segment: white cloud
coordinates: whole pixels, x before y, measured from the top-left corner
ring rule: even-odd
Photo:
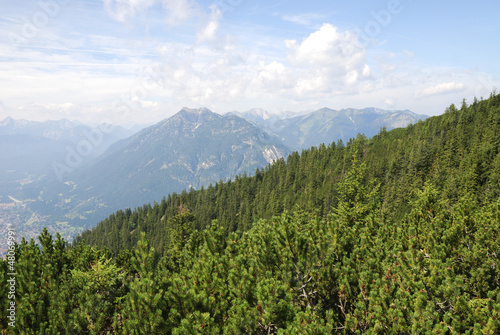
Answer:
[[[334,67],[341,72],[347,72],[357,67],[364,61],[365,55],[365,51],[359,47],[357,36],[349,31],[341,32],[334,26],[330,24],[324,24],[320,29],[307,37],[302,43],[298,44],[296,40],[286,40],[285,43],[289,53],[288,58],[291,64],[300,66],[305,65]]]
[[[145,11],[152,6],[160,4],[165,12],[165,23],[169,26],[176,26],[188,23],[192,24],[196,21],[197,27],[196,40],[198,43],[203,42],[212,42],[216,41],[216,34],[220,24],[221,12],[219,8],[215,5],[211,5],[208,11],[204,10],[196,1],[192,0],[103,0],[106,9],[109,15],[114,19],[121,22],[125,22],[139,13]]]
[[[353,90],[356,85],[371,74],[370,68],[366,63],[366,54],[365,49],[359,47],[357,36],[353,33],[349,31],[339,31],[338,28],[330,24],[324,24],[321,28],[311,34],[299,44],[296,40],[286,40],[285,42],[288,52],[288,61],[295,69],[301,71],[301,78],[297,86],[297,93],[302,94],[315,91],[325,93],[333,93],[338,94]]]
[[[145,100],[141,100],[137,99],[136,102],[139,103],[142,108],[151,108],[158,107],[159,105],[159,103],[154,101]]]
[[[167,12],[166,22],[170,25],[177,25],[181,24],[199,14],[200,11],[197,5],[194,1],[186,0],[163,0],[162,3]]]
[[[252,79],[251,86],[251,90],[255,92],[255,95],[268,96],[283,94],[292,89],[296,85],[294,81],[298,80],[294,76],[292,70],[284,66],[282,63],[275,61],[268,63],[261,61],[258,66],[255,75]]]
[[[459,82],[449,82],[445,83],[442,83],[419,90],[415,94],[415,98],[422,98],[431,96],[436,95],[446,94],[460,92],[466,89],[466,87],[463,83]]]
[[[414,53],[408,50],[404,50],[403,52],[407,55],[408,59],[412,60],[414,56]]]
[[[152,32],[148,39],[129,40],[130,33],[113,31],[73,32],[68,35],[56,35],[51,32],[41,32],[33,45],[20,49],[6,43],[0,43],[0,54],[11,60],[0,63],[0,80],[3,84],[0,99],[6,104],[4,109],[0,104],[0,113],[31,119],[71,117],[86,120],[109,118],[120,123],[138,120],[145,118],[158,120],[176,111],[177,106],[210,107],[217,111],[251,108],[258,104],[272,110],[288,108],[298,110],[327,106],[334,108],[375,106],[401,109],[430,105],[429,100],[421,98],[431,96],[438,112],[443,111],[446,103],[478,87],[481,92],[495,85],[479,80],[476,73],[462,74],[455,69],[423,67],[414,60],[411,51],[392,52],[361,48],[356,34],[325,23],[308,35],[284,40],[271,33],[262,36],[262,26],[253,30],[246,27],[244,33],[231,31],[237,38],[227,34],[221,39],[224,28],[219,8],[203,9],[195,2],[188,0],[103,0],[114,18],[123,22],[155,7],[170,26],[188,22],[189,27],[181,27],[182,41],[160,18],[150,24],[152,28],[162,24],[164,29]],[[113,104],[117,101],[130,105],[133,111],[124,119],[119,117]],[[313,21],[313,16],[289,18],[303,24]],[[141,71],[148,66],[152,71],[152,78]],[[457,95],[438,96],[459,90]],[[422,108],[420,112],[432,114]]]
[[[71,41],[63,39],[55,40],[41,40],[45,47],[41,48],[36,47],[19,49],[12,46],[2,45],[3,54],[14,60],[9,62],[0,62],[0,82],[5,84],[0,94],[2,99],[6,104],[5,112],[0,111],[3,115],[7,114],[15,118],[21,118],[37,120],[69,118],[89,121],[102,119],[106,113],[110,114],[111,108],[104,108],[105,104],[119,99],[130,92],[138,83],[136,76],[136,71],[140,65],[138,58],[142,57],[144,50],[140,52],[124,48],[125,43],[120,43],[116,38],[94,38],[90,37],[84,41],[89,44],[78,45],[81,41]],[[114,55],[113,60],[104,60],[108,53]],[[100,55],[94,59],[95,54]]]
[[[157,0],[103,0],[105,8],[109,15],[114,19],[121,22],[125,22],[129,18],[135,16],[137,12],[143,11],[154,5]]]
[[[163,59],[154,66],[154,72],[163,90],[163,94],[180,101],[184,101],[184,105],[190,102],[198,104],[208,105],[216,101],[226,101],[230,99],[241,99],[244,93],[248,76],[245,72],[245,57],[240,51],[229,45],[221,49],[214,49],[209,46],[201,44],[193,46],[178,44],[166,44],[160,48],[163,52]]]
[[[114,19],[121,22],[125,22],[131,18],[155,5],[161,4],[165,11],[165,20],[168,25],[175,26],[181,24],[194,17],[200,14],[200,10],[198,5],[195,1],[187,0],[103,0],[105,8],[109,15]]]
[[[363,77],[370,77],[372,73],[370,67],[369,68],[368,64],[365,64],[363,68],[363,69],[362,73]]]
[[[351,71],[345,75],[345,83],[350,86],[356,84],[358,80],[359,74],[357,70],[353,70]]]
[[[202,23],[199,28],[197,32],[197,41],[199,42],[210,41],[214,41],[216,38],[216,34],[219,27],[219,21],[221,17],[221,13],[219,9],[215,6],[211,6],[211,12],[208,17],[201,20]]]
[[[0,102],[0,121],[4,119],[8,116],[8,114],[4,105],[1,100]]]
[[[394,107],[395,103],[393,99],[391,98],[386,98],[384,101],[385,104],[390,108]]]
[[[310,26],[314,24],[318,21],[323,19],[326,16],[322,14],[312,13],[304,13],[306,14],[292,15],[285,15],[281,18],[284,20],[298,25],[306,26]]]
[[[236,101],[252,99],[280,99],[294,101],[329,97],[333,95],[350,94],[362,91],[370,91],[374,86],[368,83],[374,75],[365,58],[365,50],[358,47],[356,35],[349,32],[342,32],[332,25],[326,24],[299,43],[295,40],[285,40],[284,51],[288,61],[259,54],[251,54],[239,45],[229,43],[220,48],[213,49],[202,44],[192,46],[184,45],[164,45],[157,48],[163,53],[163,59],[156,67],[156,72],[166,95],[176,99],[199,103],[210,104],[216,101]],[[212,33],[203,34],[205,41],[215,37]],[[219,18],[215,11],[210,21],[214,22]]]

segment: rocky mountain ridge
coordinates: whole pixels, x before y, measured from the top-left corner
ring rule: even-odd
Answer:
[[[351,138],[356,137],[358,133],[371,137],[375,135],[384,127],[388,130],[403,127],[421,120],[425,120],[428,116],[414,113],[408,110],[385,110],[372,107],[361,109],[348,108],[340,110],[336,110],[325,107],[312,112],[293,116],[289,113],[281,114],[272,114],[262,109],[254,109],[241,113],[234,113],[261,127],[270,133],[280,137],[284,144],[293,150],[303,150],[322,143],[329,144],[336,141],[341,140],[345,143]]]

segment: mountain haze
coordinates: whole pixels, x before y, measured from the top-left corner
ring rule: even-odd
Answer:
[[[396,110],[392,111],[375,108],[333,110],[328,108],[323,108],[316,111],[300,115],[292,116],[288,114],[272,114],[262,109],[253,109],[238,115],[280,137],[285,145],[294,150],[308,149],[312,146],[317,146],[323,143],[327,145],[335,141],[341,140],[345,143],[350,139],[356,137],[358,133],[371,137],[376,135],[383,126],[388,130],[404,127],[425,119],[429,116],[416,114],[408,110]]]
[[[54,177],[53,164],[57,162],[65,162],[69,150],[78,150],[78,145],[83,142],[87,143],[90,136],[93,142],[90,148],[86,148],[88,152],[86,159],[88,161],[104,152],[112,143],[132,135],[132,132],[119,126],[112,126],[105,124],[93,127],[78,122],[65,119],[57,120],[50,120],[42,122],[23,120],[16,120],[9,117],[0,122],[0,182],[1,188],[0,197],[6,197],[7,193],[15,194],[22,184],[30,183],[45,176]]]
[[[44,219],[37,221],[39,232],[47,222],[53,222],[50,226],[71,236],[82,227],[91,227],[111,213],[121,208],[141,206],[145,203],[156,201],[173,192],[179,192],[189,188],[198,189],[221,180],[225,181],[237,175],[251,173],[291,153],[278,139],[236,115],[221,116],[206,109],[192,109],[184,108],[176,114],[127,138],[114,143],[104,153],[69,172],[62,175],[62,181],[55,178],[44,178],[25,185],[16,193],[16,197],[25,203],[28,209]]]
[[[88,198],[95,193],[94,187],[103,188],[101,197],[106,200],[106,204],[115,204],[119,206],[134,206],[159,199],[171,192],[176,192],[191,188],[198,189],[221,180],[226,180],[244,172],[251,173],[257,168],[263,167],[289,154],[289,150],[275,138],[241,118],[234,116],[222,116],[205,109],[192,109],[185,108],[171,117],[143,130],[131,137],[114,144],[89,168],[79,173],[75,178],[87,189]],[[108,188],[99,185],[114,185]]]

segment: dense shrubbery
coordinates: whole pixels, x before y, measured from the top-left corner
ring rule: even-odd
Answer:
[[[499,186],[500,174],[500,96],[492,95],[490,99],[457,109],[451,106],[446,113],[405,129],[382,133],[370,140],[361,137],[346,144],[308,150],[247,177],[199,191],[173,195],[159,204],[113,215],[84,237],[95,246],[79,242],[68,248],[58,236],[55,241],[46,231],[39,237],[39,244],[24,241],[17,246],[16,329],[7,328],[6,310],[8,301],[5,286],[0,287],[0,326],[13,333],[56,334],[255,334],[360,334],[495,334],[500,332],[500,274],[499,270],[500,216]],[[6,282],[7,263],[3,260],[0,280]],[[111,249],[98,249],[107,244]]]

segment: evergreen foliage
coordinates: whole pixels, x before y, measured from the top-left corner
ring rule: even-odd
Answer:
[[[337,206],[340,183],[352,165],[354,156],[367,172],[362,182],[380,184],[377,202],[381,202],[383,216],[390,221],[400,221],[409,210],[409,203],[416,198],[413,189],[421,189],[426,182],[432,183],[443,196],[451,202],[456,202],[461,195],[470,192],[480,204],[488,203],[500,197],[500,130],[499,95],[492,94],[489,100],[475,101],[469,106],[458,109],[452,104],[443,115],[434,117],[402,129],[381,132],[370,140],[361,135],[344,145],[341,141],[290,154],[286,161],[282,159],[264,169],[257,169],[253,177],[239,176],[227,183],[220,182],[197,191],[191,190],[171,194],[159,202],[130,210],[119,211],[100,223],[97,227],[87,231],[76,239],[100,248],[106,247],[116,254],[121,250],[134,248],[139,240],[140,232],[144,232],[151,245],[161,254],[168,248],[169,232],[169,220],[176,215],[181,202],[194,216],[193,229],[200,230],[209,227],[214,219],[228,232],[249,230],[254,222],[262,218],[269,219],[285,210],[293,211],[298,208],[308,211],[319,210],[321,215],[331,213]]]
[[[241,176],[228,183],[219,183],[206,189],[175,194],[157,204],[117,212],[70,247],[58,236],[54,240],[46,230],[39,236],[39,243],[23,241],[17,246],[16,328],[8,328],[6,314],[6,294],[0,297],[0,327],[14,334],[418,334],[500,334],[500,276],[499,267],[500,221],[499,166],[500,96],[492,94],[490,98],[458,109],[452,105],[445,114],[403,129],[387,132],[383,130],[373,140],[360,136],[345,145],[339,143],[295,153],[250,177]],[[7,276],[7,260],[0,262],[0,279]]]

